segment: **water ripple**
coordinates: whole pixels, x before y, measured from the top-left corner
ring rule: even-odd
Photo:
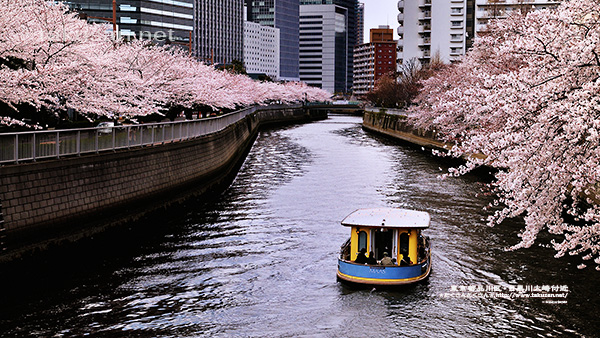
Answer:
[[[485,178],[473,175],[441,181],[438,177],[450,164],[425,153],[362,130],[359,117],[333,116],[324,122],[262,131],[233,184],[225,193],[208,201],[193,198],[156,216],[130,225],[131,230],[110,232],[72,250],[55,264],[39,261],[24,269],[15,269],[0,285],[4,291],[0,307],[0,331],[6,336],[36,336],[231,337],[516,337],[595,336],[600,330],[595,311],[600,304],[593,282],[598,279],[594,271],[579,271],[572,265],[552,259],[552,252],[540,247],[518,252],[504,252],[502,248],[513,243],[522,221],[512,221],[495,228],[487,227],[483,207],[491,201]],[[357,207],[404,207],[430,211],[433,222],[427,232],[433,244],[433,271],[425,283],[393,290],[375,288],[355,289],[335,282],[336,258],[341,243],[348,237],[348,229],[339,225],[340,220]],[[547,304],[538,299],[456,298],[443,296],[458,286],[500,286],[519,285],[567,285],[570,290],[566,304]]]

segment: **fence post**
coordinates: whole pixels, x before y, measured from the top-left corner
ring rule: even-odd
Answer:
[[[56,148],[55,146],[56,152],[56,157],[59,158],[60,158],[60,133],[58,130],[56,133]]]
[[[77,131],[76,146],[76,152],[78,157],[81,156],[81,130],[79,130]]]
[[[36,138],[36,133],[33,133],[32,144],[32,149],[33,155],[32,153],[33,161],[36,161],[36,143],[37,145]]]
[[[18,146],[19,148],[18,139],[18,134],[15,134],[14,147],[14,157],[15,163],[18,163],[19,161],[19,157]]]

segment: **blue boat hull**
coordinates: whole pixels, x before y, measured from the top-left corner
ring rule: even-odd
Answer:
[[[372,265],[358,264],[344,260],[338,259],[338,268],[337,275],[341,280],[354,283],[372,285],[404,285],[418,282],[427,278],[431,270],[431,256],[426,261],[420,264],[416,264],[411,266],[390,266]]]

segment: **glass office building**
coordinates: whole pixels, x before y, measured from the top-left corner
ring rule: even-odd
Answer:
[[[243,14],[244,4],[243,0],[195,0],[195,20],[194,41],[196,57],[202,61],[212,64],[228,64],[235,60],[243,63],[243,39],[244,31]]]
[[[344,93],[348,91],[347,76],[347,64],[348,60],[347,45],[348,41],[347,22],[347,8],[330,4],[326,5],[320,4],[316,5],[300,5],[300,76],[301,80],[312,86],[319,87],[332,93]]]
[[[356,30],[357,28],[356,37],[357,35],[356,45],[359,45],[364,43],[364,16],[365,14],[364,9],[364,3],[358,3],[357,11],[357,15]]]
[[[265,26],[269,26],[279,28],[280,32],[280,80],[299,80],[299,4],[298,0],[268,0],[260,1],[246,0],[247,10],[247,20],[258,23]]]
[[[193,30],[194,22],[194,5],[193,0],[118,0],[116,4],[116,22],[120,36],[126,39],[135,38],[167,43],[177,43],[186,48],[190,41],[190,34]],[[79,12],[82,18],[87,18],[88,22],[107,23],[107,19],[112,20],[113,12],[112,0],[75,0],[64,2],[71,8]]]
[[[336,5],[345,8],[347,11],[347,41],[346,46],[347,60],[347,65],[346,74],[347,78],[344,92],[350,92],[353,84],[353,57],[354,47],[358,42],[359,27],[360,22],[358,16],[359,8],[359,4],[358,0],[300,0],[300,5]]]

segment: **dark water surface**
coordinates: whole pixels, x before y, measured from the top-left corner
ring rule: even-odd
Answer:
[[[600,337],[598,284],[600,273],[592,269],[577,270],[578,261],[571,258],[553,259],[553,250],[540,247],[508,253],[501,249],[515,243],[520,225],[516,220],[491,229],[486,225],[484,208],[492,199],[485,191],[484,177],[474,175],[441,181],[437,177],[448,164],[430,155],[362,131],[359,117],[333,116],[324,122],[262,131],[231,188],[213,201],[191,200],[130,225],[127,229],[112,230],[93,239],[56,250],[19,264],[0,266],[0,335],[10,337],[37,336],[48,337],[89,336],[100,337],[554,337]],[[418,285],[394,290],[353,289],[336,282],[336,257],[349,232],[339,221],[353,210],[365,207],[401,207],[430,211],[433,226],[427,230],[433,244],[433,270],[429,280]],[[495,288],[503,292],[518,286],[568,288],[567,299],[494,297],[478,291]]]

